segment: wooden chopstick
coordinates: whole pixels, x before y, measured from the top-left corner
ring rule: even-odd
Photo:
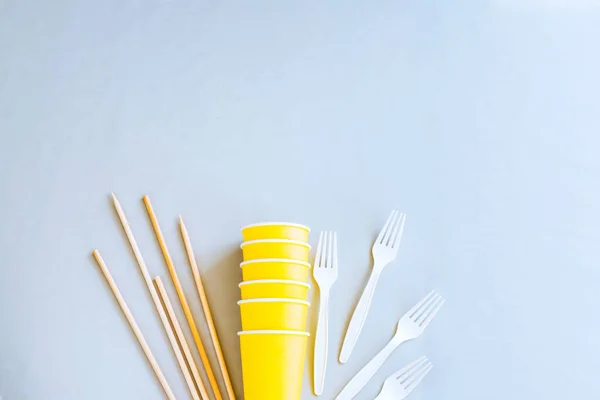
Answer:
[[[168,319],[152,282],[146,265],[138,246],[132,231],[128,223],[123,210],[115,194],[112,192],[112,197],[115,208],[127,237],[147,287],[151,295],[152,300],[156,310],[158,313],[164,329],[167,334],[171,347],[175,354],[187,382],[190,375],[185,362],[181,363],[183,357],[175,336],[171,327]]]
[[[223,400],[208,358],[190,308],[184,293],[179,279],[162,233],[155,214],[148,196],[144,196],[143,199],[150,219],[158,241],[166,263],[174,285],[188,323],[202,362],[207,374],[210,385],[217,400]]]
[[[134,333],[134,334],[163,389],[166,395],[169,400],[176,400],[175,396],[150,349],[144,337],[131,312],[120,292],[105,263],[98,250],[94,250],[93,255],[97,262],[116,299],[121,309]]]
[[[208,325],[211,338],[216,351],[217,357],[221,372],[222,373],[228,395],[230,400],[235,400],[235,395],[230,377],[228,372],[223,354],[218,337],[206,295],[197,263],[194,254],[190,238],[188,232],[181,216],[179,218],[181,235],[182,235],[185,247],[193,275],[200,300]]]
[[[208,394],[200,377],[198,369],[189,349],[188,345],[180,325],[162,281],[160,277],[156,276],[153,280],[155,286],[159,294],[168,317],[175,331],[176,336],[183,350],[184,355],[188,365],[192,373],[194,380],[203,400],[210,400]]]

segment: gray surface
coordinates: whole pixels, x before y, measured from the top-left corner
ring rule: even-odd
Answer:
[[[340,237],[340,278],[332,293],[331,355],[325,396],[329,400],[390,337],[396,320],[419,298],[435,286],[450,300],[424,337],[400,348],[384,366],[358,399],[372,399],[386,376],[417,356],[427,354],[437,367],[411,399],[539,399],[594,398],[600,394],[597,314],[600,255],[599,136],[600,59],[597,50],[600,28],[598,8],[583,6],[567,10],[545,6],[545,1],[371,2],[348,4],[259,3],[230,5],[196,1],[157,1],[41,2],[0,0],[0,319],[0,395],[4,400],[163,399],[162,393],[89,253],[100,248],[177,394],[186,399],[185,388],[109,201],[110,190],[118,194],[153,274],[167,275],[140,199],[150,194],[196,314],[199,308],[175,223],[179,212],[187,219],[238,394],[242,391],[237,339],[240,225],[270,219],[304,222],[315,230],[337,229]],[[338,366],[335,356],[352,308],[368,275],[372,240],[393,206],[409,213],[400,259],[384,272],[364,332],[348,365]],[[312,398],[307,374],[303,399]]]

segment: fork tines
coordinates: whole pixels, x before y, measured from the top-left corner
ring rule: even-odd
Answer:
[[[320,233],[319,241],[315,258],[314,264],[314,268],[337,268],[337,233],[333,231],[325,231]]]
[[[416,387],[431,370],[433,368],[433,364],[424,356],[413,362],[394,374],[395,378],[405,390],[409,393]]]
[[[377,238],[376,242],[388,247],[395,248],[399,246],[401,240],[405,222],[406,218],[406,213],[400,213],[399,214],[397,210],[393,210],[381,231]]]
[[[445,300],[440,294],[433,290],[410,310],[408,314],[411,319],[421,327],[424,328],[428,325],[435,316],[445,302]]]

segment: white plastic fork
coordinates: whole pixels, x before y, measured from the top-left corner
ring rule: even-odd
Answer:
[[[424,356],[414,361],[405,367],[388,377],[384,383],[381,392],[374,400],[402,400],[409,396],[412,392],[429,372],[430,372],[433,367],[432,363]]]
[[[355,375],[336,398],[336,400],[350,400],[359,393],[385,361],[399,345],[409,340],[415,339],[421,335],[440,309],[445,301],[436,291],[432,291],[424,298],[412,308],[399,320],[396,332],[393,337],[383,349],[367,364]]]
[[[317,396],[322,394],[323,390],[326,372],[328,348],[328,311],[329,295],[330,289],[336,280],[338,275],[337,242],[337,232],[321,232],[313,268],[313,276],[319,288],[320,298],[318,319],[315,338],[314,353],[314,368],[313,391]]]
[[[339,357],[339,363],[345,363],[349,359],[350,355],[354,348],[364,325],[370,306],[378,280],[384,268],[395,259],[399,248],[405,223],[406,215],[393,210],[386,223],[377,238],[372,248],[372,252],[374,263],[371,274],[359,301],[355,309],[348,327],[346,333]]]

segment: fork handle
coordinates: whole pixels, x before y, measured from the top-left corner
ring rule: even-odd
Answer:
[[[336,398],[335,400],[352,400],[364,387],[394,350],[398,347],[401,342],[394,337],[381,351],[352,378]]]
[[[366,286],[365,287],[353,314],[347,330],[339,357],[339,363],[346,363],[350,355],[354,348],[364,325],[379,277],[381,272],[374,266]]]
[[[324,385],[327,363],[328,345],[328,316],[329,290],[320,292],[319,313],[315,337],[314,354],[314,366],[313,387],[315,395],[319,396],[322,394]]]

